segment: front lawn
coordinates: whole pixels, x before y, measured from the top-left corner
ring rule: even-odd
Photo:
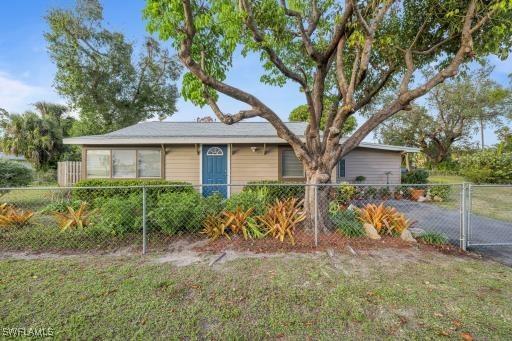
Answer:
[[[482,216],[505,221],[512,222],[512,194],[512,187],[502,186],[484,186],[473,185],[471,193],[471,208],[473,213]],[[429,183],[448,184],[460,184],[466,181],[462,176],[449,176],[429,176]],[[451,200],[443,203],[438,203],[443,207],[455,209],[460,209],[460,186],[453,186],[451,194]]]
[[[157,263],[154,258],[102,256],[87,256],[58,259],[0,260],[0,294],[3,303],[0,309],[0,323],[3,327],[52,328],[58,338],[75,339],[149,339],[153,338],[192,339],[232,339],[242,337],[248,339],[339,339],[395,339],[435,339],[446,336],[456,339],[469,336],[479,339],[505,339],[512,335],[512,269],[494,263],[409,249],[374,251],[372,255],[336,255],[332,258],[323,254],[295,256],[290,254],[265,258],[240,258],[210,267],[206,261],[180,268],[170,263]]]

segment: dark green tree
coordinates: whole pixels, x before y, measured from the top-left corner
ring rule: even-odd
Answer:
[[[69,132],[74,121],[74,119],[66,114],[67,110],[64,106],[56,104],[43,102],[39,102],[34,104],[36,112],[28,111],[22,114],[11,114],[4,111],[0,116],[0,127],[2,134],[0,141],[0,147],[5,152],[11,154],[24,156],[37,170],[45,170],[56,167],[57,161],[75,158],[77,153],[69,146],[63,145],[63,138],[69,136]]]
[[[179,76],[179,65],[166,49],[162,49],[156,40],[147,37],[142,53],[138,57],[134,56],[134,45],[126,41],[122,33],[111,31],[103,27],[102,7],[97,0],[78,0],[74,10],[56,9],[51,10],[46,18],[50,30],[45,35],[50,55],[57,67],[55,79],[55,87],[60,94],[69,100],[71,106],[79,112],[80,118],[73,129],[73,135],[95,134],[109,132],[147,119],[156,118],[163,119],[172,115],[176,110],[175,106],[178,93],[175,82]]]

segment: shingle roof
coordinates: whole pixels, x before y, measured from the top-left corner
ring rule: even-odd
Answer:
[[[277,137],[274,127],[269,122],[250,122],[236,123],[232,125],[228,125],[218,122],[209,123],[187,122],[143,122],[103,135],[103,137]],[[293,133],[303,137],[307,124],[303,122],[289,122],[285,124]]]
[[[231,125],[227,125],[219,122],[208,123],[192,122],[143,122],[106,134],[63,139],[65,144],[90,145],[148,145],[171,144],[215,144],[238,143],[285,143],[285,141],[278,137],[275,129],[269,122],[242,122]],[[365,148],[410,152],[418,152],[417,148],[404,147],[362,142],[359,146]],[[301,122],[286,122],[287,127],[296,135],[303,138],[307,123]]]

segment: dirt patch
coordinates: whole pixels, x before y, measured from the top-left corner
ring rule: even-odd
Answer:
[[[232,250],[256,253],[286,253],[290,252],[301,253],[309,253],[329,250],[360,251],[388,249],[388,248],[401,250],[408,249],[415,249],[440,252],[444,254],[464,256],[470,255],[470,253],[465,252],[454,246],[450,245],[428,245],[420,242],[416,243],[405,242],[399,238],[389,236],[385,236],[379,240],[373,240],[365,237],[357,238],[352,238],[346,237],[336,232],[322,232],[318,237],[318,246],[315,246],[314,236],[310,234],[299,231],[296,235],[296,241],[295,245],[291,245],[288,241],[282,242],[276,239],[268,238],[253,240],[245,240],[239,236],[233,236],[231,240],[223,238],[208,242],[201,246],[196,247],[195,250],[201,252],[210,252],[219,253],[228,250]]]

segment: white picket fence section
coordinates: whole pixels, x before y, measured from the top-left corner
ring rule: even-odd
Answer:
[[[81,161],[65,161],[63,162],[58,162],[57,174],[59,186],[71,186],[77,183],[81,178]]]

